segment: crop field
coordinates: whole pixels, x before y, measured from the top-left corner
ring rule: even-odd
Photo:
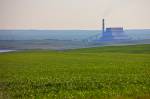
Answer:
[[[99,99],[103,98],[108,99],[150,99],[150,45],[140,45],[120,46],[89,48],[73,50],[56,51],[46,50],[32,50],[13,52],[4,53],[0,53],[0,99],[22,98],[31,99],[35,99],[33,98],[40,99]]]

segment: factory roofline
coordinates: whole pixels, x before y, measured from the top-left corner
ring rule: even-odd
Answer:
[[[123,27],[106,27],[106,29],[123,29]]]
[[[123,30],[124,32],[123,27],[109,27],[111,28],[106,28],[106,32],[123,32]]]

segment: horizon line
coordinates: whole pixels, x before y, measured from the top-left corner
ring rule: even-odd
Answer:
[[[102,29],[92,28],[0,28],[0,30],[98,30],[102,31]],[[149,30],[150,28],[124,28],[124,30]]]

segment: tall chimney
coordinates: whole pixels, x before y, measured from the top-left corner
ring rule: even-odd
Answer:
[[[105,20],[103,18],[102,23],[102,31],[104,34],[105,30]]]

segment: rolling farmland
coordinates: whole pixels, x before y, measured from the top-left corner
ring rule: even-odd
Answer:
[[[0,53],[0,98],[36,98],[69,99],[98,99],[102,97],[108,98],[121,99],[131,98],[150,99],[150,45],[148,44],[146,45],[140,45],[120,46],[100,47],[70,50],[55,51],[49,50],[30,50],[4,53]]]

